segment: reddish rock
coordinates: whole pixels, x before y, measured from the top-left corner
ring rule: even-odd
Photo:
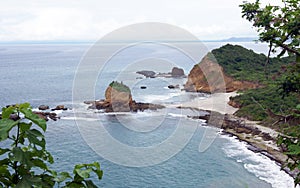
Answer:
[[[259,84],[247,81],[241,81],[235,80],[231,77],[225,74],[223,68],[219,64],[212,60],[206,55],[199,64],[195,65],[188,75],[188,80],[184,87],[186,91],[197,92],[211,93],[218,92],[230,92],[238,90],[243,90],[253,88],[257,88],[260,86]]]

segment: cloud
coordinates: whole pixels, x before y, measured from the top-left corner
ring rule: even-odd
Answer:
[[[201,39],[213,39],[228,38],[234,36],[252,36],[256,34],[249,23],[241,18],[240,8],[238,6],[243,0],[230,0],[226,1],[212,0],[195,1],[189,0],[184,2],[179,0],[165,1],[154,0],[150,2],[143,2],[136,0],[121,1],[113,0],[104,2],[92,0],[81,1],[81,0],[74,2],[70,0],[60,1],[40,1],[28,0],[26,4],[14,0],[2,4],[0,8],[0,41],[29,40],[96,40],[100,38],[104,35],[122,26],[140,22],[160,22],[172,24],[186,29]]]

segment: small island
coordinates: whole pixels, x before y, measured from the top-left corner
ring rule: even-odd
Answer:
[[[153,71],[149,70],[144,70],[135,72],[138,74],[140,74],[146,77],[147,78],[154,78],[158,77],[171,78],[186,78],[186,76],[183,69],[178,67],[173,67],[171,71],[172,72],[164,73],[157,73]]]
[[[130,88],[121,82],[114,81],[110,83],[105,92],[105,99],[93,101],[86,101],[83,103],[91,105],[87,109],[92,109],[105,110],[105,112],[134,112],[148,110],[156,110],[164,108],[164,106],[163,105],[147,103],[137,102],[136,101],[132,99],[132,96]]]

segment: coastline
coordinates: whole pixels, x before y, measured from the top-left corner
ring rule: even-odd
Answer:
[[[274,161],[288,174],[292,177],[295,178],[295,173],[288,168],[283,166],[288,158],[281,150],[277,145],[276,141],[279,133],[271,128],[259,125],[259,121],[252,121],[232,115],[239,109],[228,105],[231,96],[239,95],[235,92],[231,92],[229,93],[216,93],[211,95],[207,98],[197,98],[192,101],[187,102],[183,103],[176,108],[189,108],[196,109],[200,111],[205,111],[213,113],[219,113],[223,120],[221,125],[210,124],[211,126],[215,126],[222,129],[222,133],[234,136],[239,140],[245,142],[249,145],[248,149],[256,153],[260,153]],[[207,116],[188,116],[189,118],[196,119],[203,119],[207,120],[210,118],[206,115]]]

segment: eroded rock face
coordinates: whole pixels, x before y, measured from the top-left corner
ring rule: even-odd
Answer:
[[[132,97],[130,92],[127,92],[119,91],[115,89],[110,86],[106,89],[105,94],[105,101],[109,102],[110,103],[119,102],[124,103],[128,103],[128,104],[132,102]]]
[[[139,111],[143,111],[148,109],[151,110],[155,110],[159,109],[164,108],[164,106],[155,104],[137,102],[132,99],[132,96],[129,88],[121,83],[116,82],[112,82],[105,92],[105,98],[104,100],[94,101],[87,101],[83,102],[86,104],[90,104],[89,109],[96,109],[100,110],[101,109],[106,111],[107,112],[127,112],[132,111],[134,112]]]
[[[242,90],[254,88],[258,88],[259,84],[246,81],[241,81],[235,80],[231,77],[225,74],[223,69],[216,61],[212,60],[206,55],[199,64],[195,65],[188,75],[188,80],[184,88],[186,91],[195,92],[213,93],[218,92],[230,92],[238,90]]]

